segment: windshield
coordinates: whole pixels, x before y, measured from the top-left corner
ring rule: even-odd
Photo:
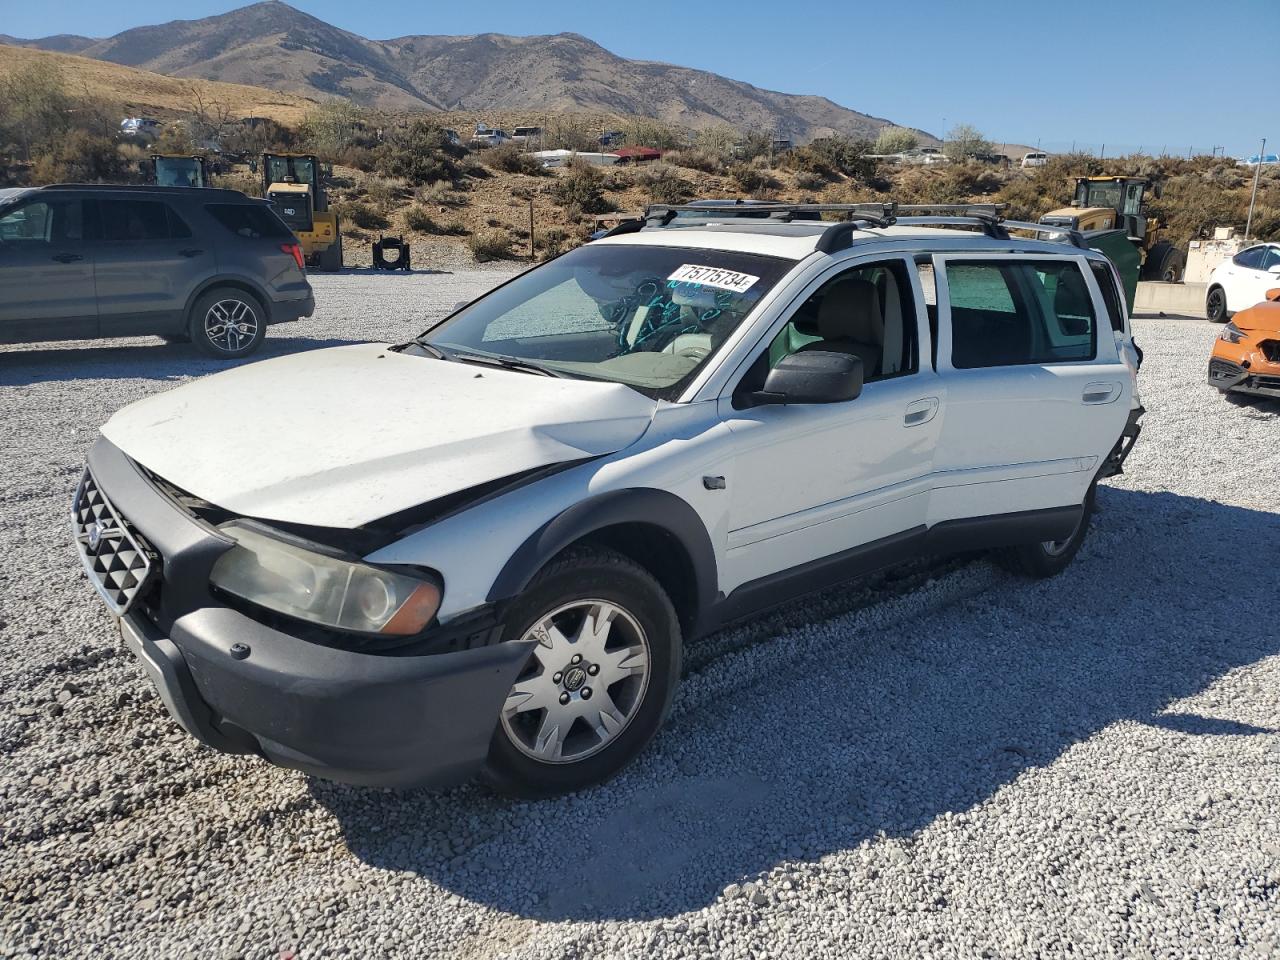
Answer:
[[[577,249],[519,277],[468,306],[419,339],[447,353],[505,357],[530,362],[559,375],[624,383],[652,397],[671,399],[742,322],[770,288],[793,266],[792,261],[759,255],[659,246],[591,244]]]

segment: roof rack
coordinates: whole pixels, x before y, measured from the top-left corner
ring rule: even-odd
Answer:
[[[841,221],[829,224],[815,245],[818,252],[830,253],[849,247],[856,232],[864,225],[881,228],[897,224],[978,227],[989,239],[1010,240],[1009,229],[1058,234],[1078,248],[1088,247],[1079,231],[1066,227],[1007,220],[1002,215],[1006,204],[901,204],[890,202],[844,204],[764,202],[715,205],[698,204],[655,204],[647,207],[641,218],[624,221],[604,235],[611,236],[670,226],[682,211],[704,215],[697,224],[739,222],[746,217],[777,222],[795,222],[798,214],[831,213],[844,215]],[[803,222],[819,222],[806,217]]]

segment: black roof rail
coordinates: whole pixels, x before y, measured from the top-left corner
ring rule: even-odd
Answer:
[[[84,183],[60,183],[33,187],[29,189],[58,191],[67,190],[101,191],[125,193],[177,193],[217,199],[237,198],[258,199],[229,188],[172,186],[164,186],[153,184],[106,184]]]

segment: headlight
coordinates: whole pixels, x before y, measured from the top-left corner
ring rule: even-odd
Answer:
[[[343,630],[401,636],[417,634],[428,624],[440,605],[441,589],[430,581],[318,553],[263,534],[249,526],[234,521],[219,528],[237,544],[216,560],[210,582],[228,593],[284,615]]]
[[[1223,328],[1218,338],[1233,344],[1237,344],[1246,339],[1247,333],[1235,326],[1233,322],[1228,322]]]

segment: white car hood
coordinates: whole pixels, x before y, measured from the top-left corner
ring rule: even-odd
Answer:
[[[131,458],[179,488],[234,513],[259,519],[348,528],[490,481],[541,466],[615,452],[641,437],[658,404],[624,385],[555,378],[392,352],[378,343],[307,352],[243,366],[134,403],[113,415],[100,432]]]

